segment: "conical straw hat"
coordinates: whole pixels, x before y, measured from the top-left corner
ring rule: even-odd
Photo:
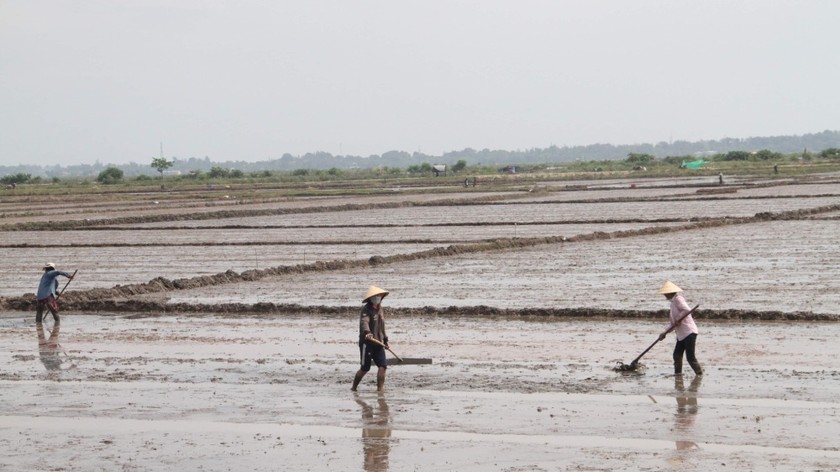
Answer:
[[[372,297],[378,295],[382,295],[382,299],[389,294],[389,292],[381,288],[374,286],[370,286],[367,291],[362,301],[364,303],[368,301]]]
[[[679,287],[670,281],[666,281],[664,285],[659,289],[658,294],[667,294],[680,292],[684,291]]]

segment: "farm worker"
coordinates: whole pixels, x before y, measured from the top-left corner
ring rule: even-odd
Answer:
[[[36,295],[36,324],[42,323],[42,316],[45,310],[47,310],[52,313],[54,320],[56,324],[60,323],[58,312],[59,308],[57,302],[57,289],[58,285],[57,276],[63,276],[72,280],[73,276],[67,272],[56,270],[55,263],[47,263],[43,268],[44,272],[41,278]]]
[[[666,299],[670,301],[670,318],[671,322],[666,330],[660,334],[659,341],[663,341],[670,330],[674,329],[677,340],[673,354],[675,375],[682,376],[682,359],[684,355],[697,376],[703,374],[701,367],[695,356],[695,347],[698,329],[692,315],[688,315],[677,324],[679,319],[691,310],[684,297],[680,294],[683,290],[672,282],[666,281],[664,285],[659,289],[658,293],[664,295]]]
[[[385,330],[384,315],[382,307],[382,301],[390,292],[375,286],[370,286],[362,300],[363,306],[360,313],[359,330],[360,368],[355,375],[351,390],[356,391],[359,383],[371,367],[371,363],[375,363],[378,368],[377,377],[377,391],[383,391],[387,366],[387,361],[384,347],[378,344],[374,340],[388,346],[388,337]]]

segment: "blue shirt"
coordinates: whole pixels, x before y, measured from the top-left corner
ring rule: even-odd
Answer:
[[[42,274],[36,296],[37,300],[42,300],[51,295],[56,296],[57,277],[61,275],[69,278],[71,275],[67,272],[55,270],[51,270]]]

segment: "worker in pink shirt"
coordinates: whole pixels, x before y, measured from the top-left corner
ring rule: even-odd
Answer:
[[[692,315],[687,316],[678,323],[678,320],[692,310],[681,293],[684,290],[668,280],[657,293],[664,295],[666,299],[670,301],[670,323],[666,330],[658,336],[660,341],[664,340],[668,332],[673,328],[677,339],[673,354],[675,375],[681,376],[683,354],[696,375],[703,375],[702,369],[695,356],[695,347],[698,329]]]

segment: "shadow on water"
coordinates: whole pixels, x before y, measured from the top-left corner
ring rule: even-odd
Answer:
[[[380,394],[377,399],[376,405],[372,406],[357,396],[355,400],[362,409],[362,420],[363,424],[362,439],[364,458],[364,472],[387,472],[389,468],[390,439],[392,431],[390,426],[391,418],[388,406],[384,396]]]

